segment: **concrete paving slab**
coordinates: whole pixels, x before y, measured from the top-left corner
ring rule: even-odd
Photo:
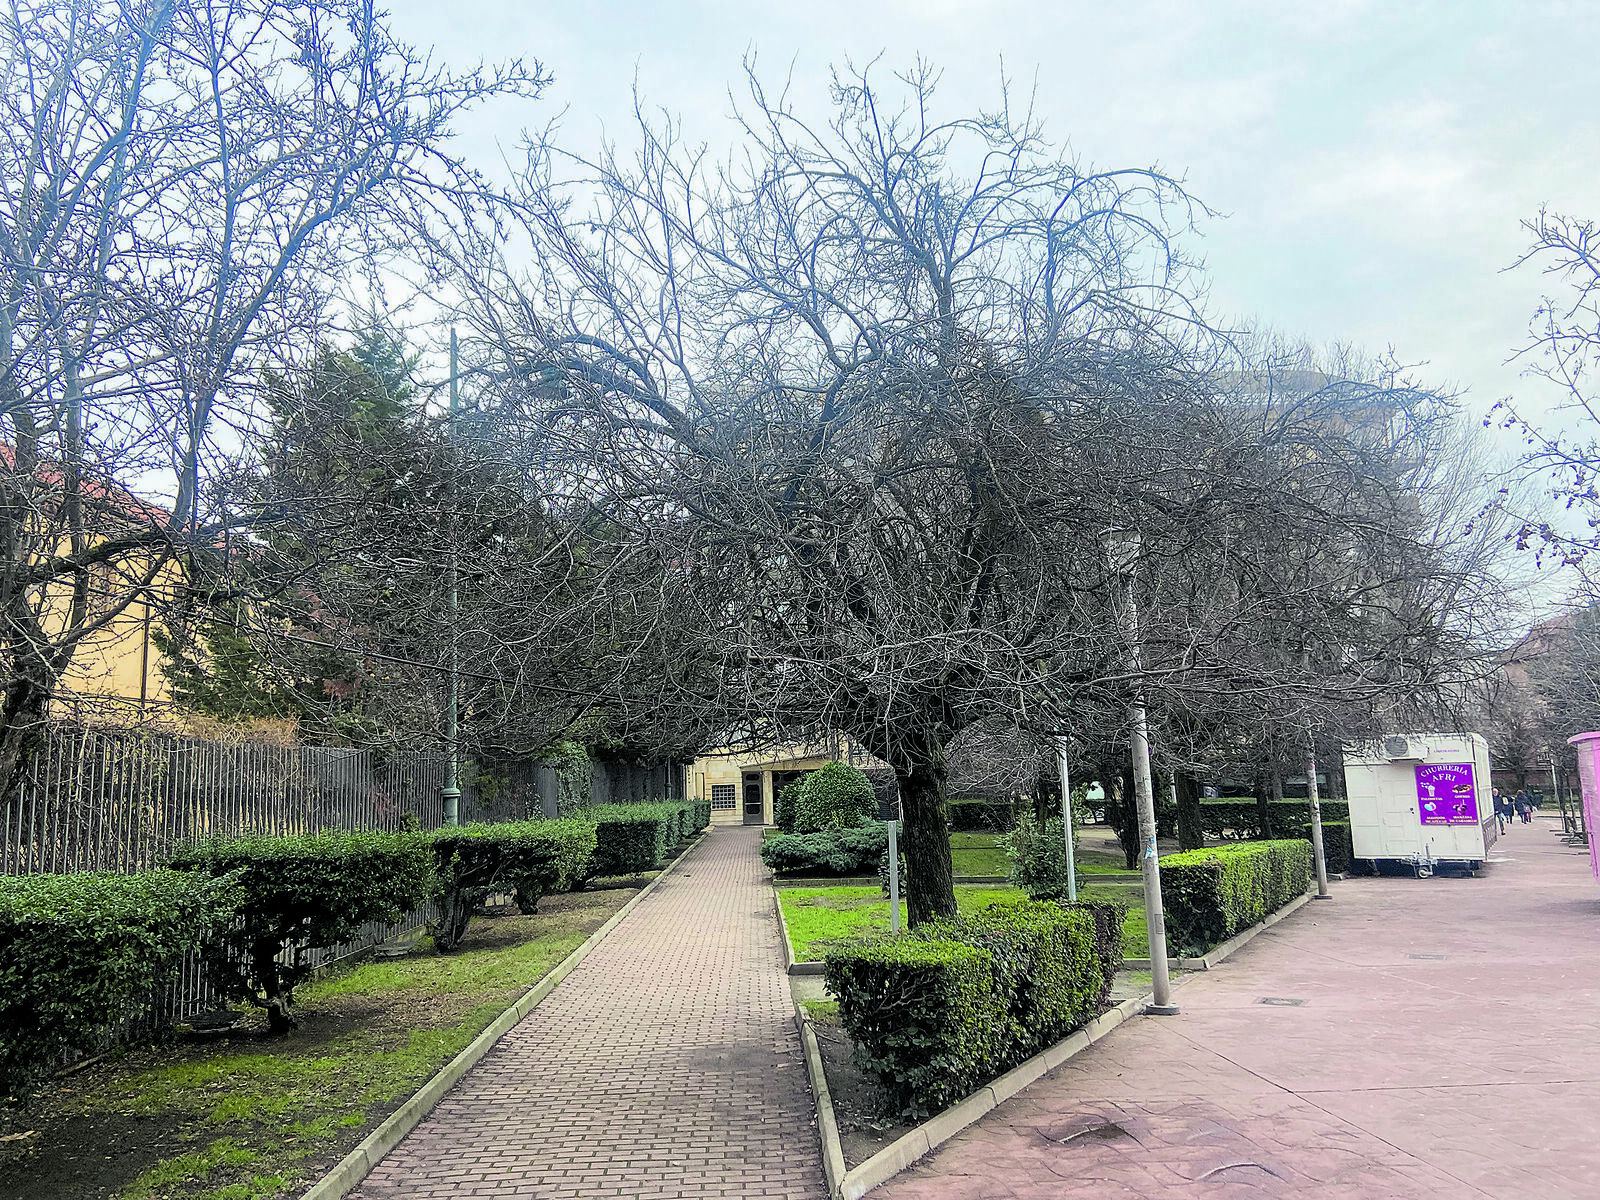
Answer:
[[[1185,983],[1180,1017],[1132,1022],[1031,1086],[877,1192],[887,1200],[1023,1198],[1058,1200],[1176,1200],[1314,1196],[1342,1200],[1426,1200],[1468,1197],[1527,1200],[1600,1196],[1600,887],[1590,875],[1586,851],[1567,848],[1537,823],[1515,826],[1500,843],[1501,858],[1476,879],[1359,878],[1335,885],[1335,902],[1310,906],[1263,934],[1226,963]]]

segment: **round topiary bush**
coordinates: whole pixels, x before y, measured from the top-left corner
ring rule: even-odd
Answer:
[[[846,763],[832,762],[806,777],[802,783],[797,801],[794,828],[797,833],[809,833],[829,829],[848,829],[859,825],[876,811],[877,801],[871,782],[862,771]]]

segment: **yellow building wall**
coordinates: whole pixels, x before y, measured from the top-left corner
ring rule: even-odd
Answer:
[[[762,777],[762,825],[774,824],[774,772],[817,770],[832,761],[845,761],[863,769],[880,768],[884,765],[845,737],[830,739],[830,745],[816,746],[792,744],[755,752],[714,752],[696,759],[691,767],[690,784],[694,795],[714,804],[714,788],[720,785],[734,787],[733,808],[712,808],[712,824],[741,824],[744,820],[744,799],[743,778],[746,772],[759,772]]]

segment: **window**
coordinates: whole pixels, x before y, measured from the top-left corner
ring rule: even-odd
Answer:
[[[737,807],[737,786],[732,784],[718,784],[711,787],[711,806],[714,811],[731,811]]]

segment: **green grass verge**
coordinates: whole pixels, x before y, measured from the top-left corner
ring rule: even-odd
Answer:
[[[170,1154],[113,1193],[123,1200],[264,1200],[297,1192],[467,1045],[505,1008],[577,947],[633,894],[621,889],[545,898],[539,916],[476,921],[462,951],[446,957],[430,951],[402,960],[368,962],[300,990],[301,1029],[282,1039],[245,1035],[211,1047],[160,1048],[131,1056],[123,1069],[105,1072],[60,1112],[65,1117],[150,1117],[172,1132]]]
[[[792,888],[782,887],[779,894],[794,956],[797,961],[815,961],[824,957],[831,946],[843,940],[889,929],[888,902],[877,887]],[[1147,928],[1139,889],[1112,885],[1099,885],[1080,889],[1080,898],[1087,901],[1113,901],[1128,907],[1123,926],[1124,954],[1143,958],[1148,953]],[[1009,903],[1024,898],[1025,893],[1012,886],[956,885],[957,906],[962,912],[974,911],[994,903]]]

